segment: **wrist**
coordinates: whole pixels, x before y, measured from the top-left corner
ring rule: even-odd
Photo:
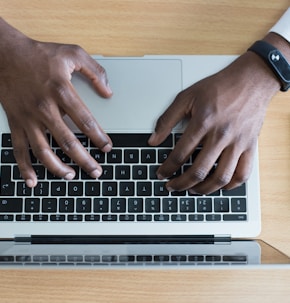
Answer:
[[[288,42],[282,37],[273,33],[269,33],[263,40],[257,41],[247,50],[254,53],[264,62],[264,63],[280,83],[281,86],[280,91],[287,91],[290,86],[290,73],[289,60],[286,59],[290,57],[290,46]]]

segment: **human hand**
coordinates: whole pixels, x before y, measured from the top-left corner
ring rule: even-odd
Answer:
[[[71,83],[71,75],[74,71],[78,71],[91,80],[94,87],[99,94],[104,97],[110,97],[112,92],[108,84],[105,70],[98,64],[79,46],[50,43],[44,43],[32,40],[8,25],[0,17],[0,53],[1,57],[0,68],[0,99],[7,116],[11,132],[14,154],[21,174],[29,188],[37,185],[37,177],[31,163],[29,149],[31,147],[33,154],[52,174],[69,180],[74,178],[75,172],[73,168],[63,163],[52,151],[47,141],[46,130],[50,132],[62,150],[77,164],[93,178],[99,177],[102,172],[101,166],[93,159],[64,122],[63,117],[66,113],[84,134],[89,137],[96,146],[105,152],[110,151],[112,146],[110,138],[106,135],[80,98]]]
[[[221,188],[231,189],[245,182],[248,178],[251,172],[253,156],[256,148],[259,133],[262,126],[267,106],[270,100],[280,87],[278,82],[264,62],[255,53],[247,52],[219,73],[204,79],[179,93],[173,102],[157,121],[155,131],[149,139],[149,144],[154,146],[160,144],[170,133],[173,127],[182,119],[188,118],[188,123],[183,134],[166,160],[156,172],[159,179],[171,178],[166,184],[168,191],[178,191],[189,190],[193,193],[206,194],[213,192]],[[203,147],[189,169],[178,177],[172,178],[173,174],[184,164],[200,143]],[[218,159],[218,163],[213,173],[210,172]]]

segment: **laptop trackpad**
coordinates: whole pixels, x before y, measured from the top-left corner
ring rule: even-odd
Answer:
[[[92,88],[90,84],[84,78],[77,74],[74,75],[72,81],[82,99],[99,122],[103,129],[109,132],[132,132],[137,131],[144,132],[153,130],[157,119],[174,99],[177,93],[182,90],[182,64],[181,60],[175,59],[166,59],[128,58],[120,59],[102,58],[97,60],[106,70],[110,85],[114,94],[110,99],[101,98]],[[77,131],[76,127],[69,123],[73,130]]]

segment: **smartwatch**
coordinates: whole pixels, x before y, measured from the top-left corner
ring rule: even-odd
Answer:
[[[281,91],[286,92],[290,87],[290,66],[289,64],[281,52],[272,45],[265,41],[259,40],[254,43],[248,50],[254,52],[264,60],[274,73],[280,82],[281,84]]]

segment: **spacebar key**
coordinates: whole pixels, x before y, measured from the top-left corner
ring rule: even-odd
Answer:
[[[8,213],[15,212],[17,213],[22,212],[23,204],[23,200],[20,198],[0,198],[0,213]]]

